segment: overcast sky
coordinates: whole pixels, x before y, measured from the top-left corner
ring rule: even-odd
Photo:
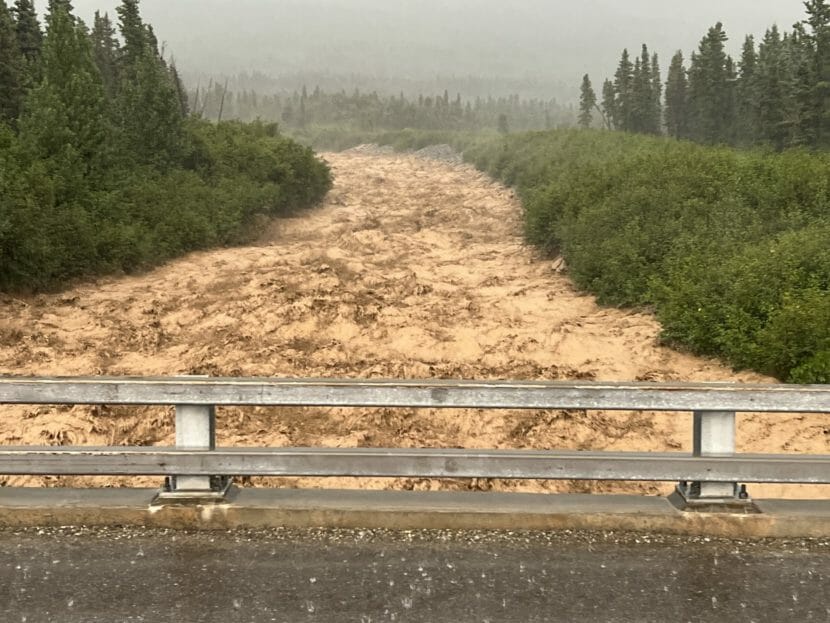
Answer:
[[[786,30],[803,17],[803,0],[320,0],[144,0],[141,4],[145,19],[153,24],[160,39],[185,72],[217,75],[255,70],[274,76],[298,74],[370,77],[380,80],[415,80],[469,76],[502,79],[518,78],[573,85],[587,71],[597,83],[613,71],[622,47],[638,50],[644,41],[661,55],[664,71],[675,49],[693,50],[708,27],[721,20],[732,38],[730,44],[736,53],[746,33],[760,34],[774,22]],[[96,8],[113,12],[117,0],[74,0],[77,14],[88,21]]]

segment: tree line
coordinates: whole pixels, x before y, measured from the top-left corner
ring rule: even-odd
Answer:
[[[647,45],[643,45],[641,54],[632,60],[628,50],[624,50],[613,78],[605,80],[599,95],[595,92],[589,76],[584,77],[581,89],[579,124],[586,128],[597,122],[609,129],[648,134],[662,134],[709,144],[726,144],[743,147],[767,146],[780,150],[793,147],[824,149],[830,147],[830,7],[827,0],[806,0],[806,17],[786,33],[775,26],[769,28],[759,42],[752,35],[745,37],[740,58],[736,61],[726,52],[727,34],[720,22],[710,28],[687,62],[682,51],[676,52],[669,64],[666,81],[662,82],[657,54],[650,55]]]
[[[85,178],[100,176],[115,162],[162,167],[181,161],[185,147],[184,121],[188,111],[183,89],[175,67],[162,58],[152,27],[142,22],[137,0],[126,0],[117,8],[121,43],[109,17],[96,12],[93,28],[89,30],[72,12],[70,0],[49,0],[44,33],[32,0],[17,0],[11,9],[0,0],[0,116],[0,120],[18,133],[22,141],[34,148],[35,153],[70,175],[83,173]]]
[[[0,0],[0,289],[35,289],[57,286],[76,276],[144,267],[194,248],[238,240],[257,213],[275,213],[313,202],[325,193],[330,182],[328,171],[309,151],[279,136],[276,126],[234,124],[212,125],[191,116],[186,93],[174,64],[163,57],[151,26],[142,20],[138,0],[123,0],[117,10],[117,26],[107,15],[96,11],[92,29],[76,16],[70,0],[50,0],[43,25],[32,0],[16,0],[12,6]]]
[[[467,131],[474,132],[486,130],[515,131],[541,130],[573,125],[575,113],[572,107],[561,104],[555,100],[525,99],[517,95],[502,97],[479,97],[464,100],[459,93],[452,97],[446,89],[442,94],[408,97],[403,93],[396,95],[382,95],[377,92],[346,91],[328,92],[316,87],[312,90],[305,88],[287,93],[264,93],[246,89],[235,92],[228,89],[225,83],[211,81],[206,88],[198,87],[190,91],[188,100],[190,107],[208,119],[239,119],[245,121],[260,119],[277,122],[287,129],[303,129],[313,126],[333,127],[364,132],[403,130],[407,128],[432,131]]]

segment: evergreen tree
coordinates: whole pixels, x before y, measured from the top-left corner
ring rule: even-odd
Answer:
[[[809,46],[812,62],[813,84],[811,89],[812,109],[812,133],[814,137],[815,144],[822,147],[830,147],[830,4],[825,0],[806,0],[805,5],[807,18],[803,23],[805,33],[804,40]]]
[[[737,65],[730,55],[726,59],[725,69],[726,79],[724,87],[724,107],[723,111],[728,123],[724,124],[724,133],[722,141],[728,144],[734,144],[736,136],[737,90],[738,74]]]
[[[666,86],[665,118],[667,131],[670,136],[677,138],[686,138],[688,134],[687,85],[687,74],[684,64],[683,52],[679,51],[673,57],[669,68]]]
[[[93,47],[93,57],[102,77],[106,92],[110,98],[114,98],[117,92],[119,79],[118,68],[118,60],[120,52],[120,48],[117,38],[117,33],[107,13],[102,15],[96,10],[91,35]]]
[[[755,143],[758,139],[760,132],[758,127],[757,84],[757,75],[758,57],[754,37],[750,35],[745,39],[739,64],[739,77],[737,87],[737,120],[736,139],[739,144],[747,146]]]
[[[15,26],[12,16],[4,0],[0,0],[0,122],[12,122],[16,120],[20,113],[24,90],[24,58],[19,48]]]
[[[25,112],[21,120],[21,137],[36,156],[48,162],[63,186],[60,190],[64,198],[76,195],[89,186],[107,166],[107,153],[111,138],[109,116],[101,78],[92,58],[92,47],[84,29],[67,10],[67,3],[56,3],[53,13],[48,14],[48,27],[43,49],[41,82],[30,94],[26,101]]]
[[[163,168],[180,160],[183,154],[184,136],[182,106],[177,87],[157,47],[157,41],[152,31],[143,24],[139,11],[137,0],[124,0],[118,8],[120,30],[123,42],[118,66],[119,80],[117,103],[117,116],[119,128],[130,152],[134,154],[138,162],[150,164]]]
[[[619,129],[618,122],[619,114],[617,108],[617,97],[613,82],[609,80],[605,80],[603,85],[602,94],[602,110],[605,120],[606,126],[608,130]]]
[[[758,130],[756,138],[780,150],[790,143],[792,128],[791,120],[788,113],[791,105],[792,88],[785,50],[786,45],[776,25],[766,32],[759,48],[755,79]]]
[[[170,69],[171,78],[176,88],[176,92],[179,102],[182,116],[187,116],[190,112],[188,97],[187,91],[185,87],[175,64],[175,62],[171,62]]]
[[[791,104],[793,108],[791,115],[793,129],[791,143],[795,146],[804,146],[819,147],[823,130],[821,125],[822,103],[816,96],[818,81],[814,59],[815,51],[802,24],[797,24],[792,34],[788,39],[788,44],[785,52],[790,74],[791,94]]]
[[[56,15],[61,8],[70,16],[74,22],[75,19],[73,12],[74,10],[70,0],[49,0],[46,17],[47,31],[51,24],[52,16]]]
[[[650,118],[652,123],[651,132],[655,134],[663,134],[663,128],[662,88],[662,79],[658,54],[654,52],[651,62],[651,70],[652,74],[651,78],[652,102]]]
[[[124,42],[120,50],[120,65],[126,68],[134,69],[139,63],[149,46],[148,36],[139,12],[138,0],[123,0],[121,5],[116,9],[119,19],[119,29]]]
[[[661,95],[661,90],[658,59],[656,55],[650,56],[647,45],[643,44],[641,56],[635,60],[632,83],[632,118],[630,130],[636,132],[652,134],[659,134],[662,128]]]
[[[630,125],[627,129],[628,131],[641,133],[645,131],[646,119],[650,101],[650,90],[649,86],[650,76],[650,67],[646,67],[644,72],[641,62],[641,58],[637,58],[634,62],[634,67],[632,77],[631,108],[631,116]]]
[[[21,52],[31,66],[32,66],[39,60],[43,41],[43,36],[35,7],[31,0],[16,0],[14,10],[16,25],[16,31],[18,43]]]
[[[585,74],[581,87],[580,106],[579,125],[584,128],[588,128],[592,125],[594,108],[596,107],[597,99],[591,83],[589,75]]]
[[[690,136],[695,140],[707,143],[731,142],[734,132],[735,113],[734,108],[734,64],[725,51],[725,44],[728,38],[721,23],[716,23],[702,40],[697,54],[693,54],[688,76],[688,103]]]
[[[654,119],[652,77],[652,73],[649,52],[647,46],[643,44],[640,58],[641,74],[639,82],[639,91],[637,99],[637,106],[639,110],[640,122],[640,127],[639,131],[645,133],[651,133],[656,131],[656,123]]]
[[[614,109],[616,116],[614,120],[614,124],[617,129],[629,132],[632,128],[634,103],[633,93],[634,73],[634,65],[632,64],[627,48],[623,53],[615,75],[614,85],[615,97],[615,102]]]
[[[304,84],[299,99],[299,112],[298,125],[302,128],[306,126],[308,122],[307,115],[307,104],[308,98],[307,89]]]
[[[281,121],[287,125],[292,125],[294,121],[294,112],[292,104],[289,102],[282,108]]]

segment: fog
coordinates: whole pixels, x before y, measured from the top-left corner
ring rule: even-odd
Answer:
[[[736,53],[746,33],[761,34],[773,23],[788,29],[803,16],[802,0],[568,0],[170,0],[144,0],[142,12],[191,82],[217,76],[258,72],[275,78],[273,88],[293,88],[302,83],[330,88],[362,88],[391,92],[448,89],[470,95],[514,93],[574,99],[582,73],[590,73],[596,83],[612,73],[622,47],[638,50],[643,41],[661,55],[664,69],[675,50],[692,51],[709,26],[722,20],[731,36],[730,49]],[[96,7],[113,13],[117,0],[74,0],[78,15],[89,21]]]

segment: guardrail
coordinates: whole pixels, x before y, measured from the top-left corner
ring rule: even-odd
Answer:
[[[196,500],[222,499],[234,476],[348,476],[397,477],[680,481],[678,491],[688,504],[738,503],[748,499],[744,483],[830,484],[830,456],[735,454],[736,412],[801,413],[830,413],[830,386],[616,383],[310,380],[288,379],[227,379],[199,377],[153,378],[4,378],[0,378],[0,404],[174,405],[176,414],[176,448],[69,448],[65,447],[27,448],[0,447],[0,475],[156,475],[169,477],[160,499]],[[693,413],[693,453],[638,453],[450,450],[285,448],[275,449],[216,449],[215,444],[215,410],[217,406],[254,406],[363,407],[624,410]]]

